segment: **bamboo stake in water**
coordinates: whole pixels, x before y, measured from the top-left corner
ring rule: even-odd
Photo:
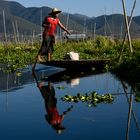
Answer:
[[[18,43],[20,42],[19,36],[18,25],[16,20],[16,30]]]
[[[104,31],[104,35],[106,38],[107,34],[107,30],[106,32],[107,27],[106,22],[106,8],[105,6],[105,10],[104,19],[105,24]]]
[[[96,21],[94,24],[94,42],[96,38]]]
[[[5,17],[5,13],[3,9],[3,22],[4,30],[5,40],[7,43],[7,35],[6,30]]]
[[[128,25],[129,23],[129,30],[130,28],[133,16],[134,11],[136,4],[137,0],[135,0],[133,6],[131,13],[130,19]],[[122,49],[119,57],[119,62],[121,59],[124,48],[125,41],[127,36],[127,32],[126,31],[123,41]]]
[[[16,33],[15,26],[14,22],[12,22],[14,34],[15,42],[17,45],[17,40]]]
[[[32,47],[33,47],[35,35],[35,30],[33,30],[32,35]]]
[[[125,21],[127,32],[128,40],[131,53],[133,53],[133,51],[131,39],[129,27],[127,15],[126,13],[125,2],[126,1],[122,0],[123,11],[124,13]]]
[[[123,23],[121,24],[121,27],[120,27],[120,39],[122,39],[122,35],[123,35]],[[124,35],[127,36],[127,34]],[[125,37],[125,38],[127,38]],[[123,43],[123,44],[125,44]],[[124,46],[124,45],[123,46]]]

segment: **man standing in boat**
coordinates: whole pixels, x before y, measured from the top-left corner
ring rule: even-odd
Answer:
[[[69,34],[71,33],[64,27],[64,26],[60,21],[58,17],[60,15],[58,14],[62,12],[56,8],[53,8],[51,12],[50,14],[49,12],[49,16],[47,16],[43,22],[42,26],[44,27],[43,38],[42,46],[41,47],[38,54],[37,58],[39,61],[43,61],[43,58],[41,58],[45,55],[46,56],[47,54],[47,61],[51,61],[52,53],[53,53],[53,49],[55,41],[55,36],[57,25]]]

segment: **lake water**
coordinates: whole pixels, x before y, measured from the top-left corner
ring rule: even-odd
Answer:
[[[119,80],[115,76],[110,73],[91,72],[85,73],[81,72],[77,73],[73,73],[69,76],[67,72],[60,74],[61,69],[57,69],[53,67],[44,67],[38,66],[34,77],[29,69],[22,70],[22,75],[18,76],[15,74],[8,74],[0,73],[0,139],[3,140],[32,140],[30,139],[37,140],[73,140],[77,139],[82,140],[125,140],[140,140],[140,103],[135,101],[136,96],[139,96],[139,84],[132,88],[126,83]],[[96,107],[92,106],[90,108],[87,102],[77,102],[79,103],[61,101],[63,100],[60,99],[66,95],[77,95],[77,93],[83,94],[87,93],[88,94],[93,91],[95,91],[99,94],[105,94],[109,93],[113,94],[114,100],[112,103],[98,103]],[[56,115],[54,117],[51,121],[49,116],[52,112]],[[61,126],[55,125],[57,121],[60,122]],[[60,73],[55,76],[50,76],[50,75],[60,72]],[[48,84],[50,84],[51,90],[49,90]],[[63,121],[62,118],[62,113],[63,115]]]

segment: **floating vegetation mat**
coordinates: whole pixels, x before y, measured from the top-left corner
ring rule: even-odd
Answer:
[[[79,93],[75,96],[70,95],[66,95],[60,99],[63,101],[68,102],[73,102],[77,103],[81,101],[81,102],[85,102],[87,103],[89,107],[93,107],[91,106],[95,107],[98,105],[96,104],[103,103],[112,103],[114,100],[114,98],[112,94],[98,94],[94,91],[89,94],[87,94],[87,93],[83,95]]]

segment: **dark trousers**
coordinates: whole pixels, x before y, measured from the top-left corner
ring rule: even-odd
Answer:
[[[48,55],[48,53],[52,54],[54,50],[55,37],[53,36],[45,36],[44,38],[43,36],[43,41],[40,49],[39,52],[40,55]]]

